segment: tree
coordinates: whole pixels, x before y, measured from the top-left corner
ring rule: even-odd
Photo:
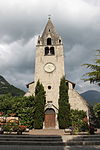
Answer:
[[[62,129],[68,128],[71,124],[70,115],[70,106],[69,102],[68,98],[69,100],[68,93],[68,86],[67,86],[65,81],[65,77],[62,77],[60,82],[59,93],[59,100],[58,101],[59,105],[58,116],[59,128]]]
[[[1,96],[0,97],[0,112],[4,112],[4,114],[7,114],[11,112],[12,110],[12,104],[14,104],[14,100],[12,98],[11,94],[6,94]]]
[[[42,129],[43,128],[44,114],[44,109],[46,100],[44,88],[42,84],[41,84],[39,80],[38,80],[35,90],[35,107],[34,122],[34,128],[37,129]]]
[[[6,115],[7,117],[11,114],[13,113],[17,115],[16,116],[20,118],[20,122],[22,125],[26,125],[29,128],[33,128],[34,122],[34,113],[35,109],[34,100],[34,96],[26,97],[13,97],[9,94],[10,95],[6,95],[0,96],[0,112],[3,112],[5,117]]]
[[[92,71],[85,74],[84,76],[87,76],[88,78],[82,80],[86,81],[90,81],[90,83],[98,83],[99,87],[100,85],[100,50],[97,50],[99,54],[96,56],[99,58],[95,59],[95,64],[82,64],[88,68],[90,68]]]
[[[27,127],[31,129],[32,127],[33,129],[34,123],[34,115],[35,107],[34,100],[34,96],[29,96],[31,97],[23,97],[15,98],[15,102],[12,106],[12,111],[15,112],[20,119],[20,123],[23,125],[29,126]]]
[[[100,103],[98,103],[94,105],[93,108],[95,115],[97,119],[97,127],[100,128]]]

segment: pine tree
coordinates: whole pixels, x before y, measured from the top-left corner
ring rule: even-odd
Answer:
[[[71,124],[70,115],[70,106],[69,102],[68,98],[69,100],[68,93],[68,88],[65,81],[65,77],[62,77],[61,82],[60,80],[59,95],[59,100],[58,101],[59,105],[58,116],[59,128],[62,129],[68,128]]]
[[[35,90],[35,106],[34,121],[34,128],[37,129],[42,129],[43,128],[44,114],[44,109],[46,100],[44,88],[42,84],[41,84],[39,80],[38,80]]]
[[[98,83],[99,87],[100,85],[100,54],[100,50],[97,50],[99,53],[97,56],[99,57],[99,59],[98,57],[95,61],[95,64],[82,64],[88,68],[90,68],[92,71],[85,74],[84,76],[87,76],[88,78],[82,80],[86,81],[90,81],[90,83]]]

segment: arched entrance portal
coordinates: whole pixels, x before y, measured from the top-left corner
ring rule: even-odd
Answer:
[[[45,115],[45,128],[55,128],[55,113],[54,109],[50,108],[48,108],[47,110],[46,108]]]

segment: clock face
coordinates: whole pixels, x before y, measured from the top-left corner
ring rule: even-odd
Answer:
[[[49,73],[54,71],[55,69],[55,65],[51,63],[47,63],[44,67],[44,69],[46,72],[50,72]]]

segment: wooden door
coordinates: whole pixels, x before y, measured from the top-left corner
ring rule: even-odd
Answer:
[[[45,128],[55,128],[55,111],[52,109],[47,109],[45,112]]]

